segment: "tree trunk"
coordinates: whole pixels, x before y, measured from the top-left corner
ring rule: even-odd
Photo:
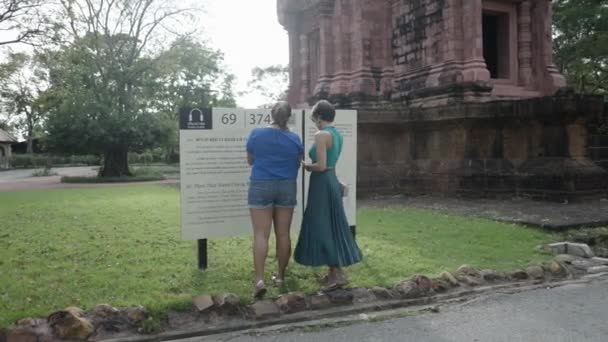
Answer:
[[[32,154],[33,152],[33,138],[31,133],[29,133],[27,139],[27,146],[26,153],[28,154]]]
[[[113,148],[105,151],[104,156],[104,164],[100,172],[99,176],[104,178],[111,177],[123,177],[132,175],[129,169],[128,162],[128,152],[126,148]]]

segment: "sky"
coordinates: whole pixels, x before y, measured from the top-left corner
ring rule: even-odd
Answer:
[[[287,33],[278,22],[276,7],[276,0],[209,0],[205,6],[206,12],[202,21],[204,35],[215,48],[222,50],[225,55],[225,62],[230,71],[237,77],[236,92],[247,90],[246,84],[251,77],[251,69],[257,66],[261,67],[278,64],[287,64],[289,56]],[[248,108],[257,107],[265,102],[258,96],[247,95],[236,98],[238,106]]]

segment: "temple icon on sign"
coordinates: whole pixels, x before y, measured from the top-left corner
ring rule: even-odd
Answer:
[[[189,122],[194,122],[195,115],[198,115],[198,120],[195,122],[205,122],[203,113],[200,109],[196,108],[195,108],[190,111],[188,119]]]
[[[212,129],[212,122],[213,122],[211,109],[206,108],[202,108],[182,107],[179,112],[180,129],[193,129],[197,130],[204,129]]]

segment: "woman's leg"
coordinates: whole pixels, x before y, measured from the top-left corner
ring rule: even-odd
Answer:
[[[264,208],[262,209],[250,209],[251,218],[254,232],[253,251],[254,261],[255,277],[256,287],[259,282],[264,280],[264,267],[268,252],[268,242],[271,229],[273,214],[273,208]]]
[[[276,252],[278,260],[278,271],[277,278],[280,280],[284,280],[285,272],[291,257],[291,243],[290,230],[294,209],[292,208],[275,208],[274,213],[274,223],[276,239]]]

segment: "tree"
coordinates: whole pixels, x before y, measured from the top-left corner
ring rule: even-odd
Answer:
[[[202,43],[190,38],[179,38],[168,49],[160,54],[156,62],[158,76],[155,80],[155,86],[151,88],[154,92],[150,97],[154,101],[154,106],[167,114],[172,118],[177,118],[177,113],[180,108],[186,106],[198,107],[231,106],[236,105],[232,91],[234,76],[223,71],[223,55],[220,51],[209,48]]]
[[[568,80],[570,85],[574,87],[577,92],[596,94],[608,94],[608,0],[558,0],[554,2],[555,50],[557,64]]]
[[[247,83],[251,90],[248,92],[255,94],[264,98],[264,103],[260,107],[271,107],[275,102],[287,99],[288,84],[289,78],[289,70],[288,66],[278,65],[273,65],[262,68],[263,67],[255,67],[252,71],[252,79]]]
[[[148,89],[149,106],[164,114],[175,126],[171,133],[168,143],[165,147],[166,156],[168,161],[176,161],[178,145],[178,131],[177,122],[179,109],[183,107],[210,107],[217,106],[232,107],[236,105],[232,89],[234,80],[234,76],[223,70],[223,56],[220,51],[214,50],[191,38],[180,38],[173,43],[170,48],[159,55],[156,64],[156,76]]]
[[[168,37],[176,35],[169,28],[176,27],[195,27],[193,9],[181,5],[179,1],[153,0],[61,0],[62,20],[68,21],[61,26],[60,34],[65,42],[51,63],[51,88],[49,101],[53,104],[47,125],[49,144],[58,150],[96,152],[104,155],[104,162],[99,176],[112,177],[130,175],[127,156],[128,152],[163,144],[167,139],[171,128],[166,119],[158,115],[158,108],[149,107],[148,85],[154,83],[158,51],[163,51]]]
[[[37,37],[47,32],[50,23],[43,10],[44,0],[0,0],[0,32],[4,33],[4,38],[0,42],[0,46],[18,43],[32,44]]]
[[[45,98],[48,87],[48,72],[40,62],[43,56],[33,56],[22,53],[11,53],[8,58],[8,62],[0,65],[0,97],[4,110],[16,118],[15,123],[15,127],[22,130],[27,140],[27,153],[32,153],[33,149],[32,144],[35,130],[39,128],[47,113],[47,109],[45,103]]]

